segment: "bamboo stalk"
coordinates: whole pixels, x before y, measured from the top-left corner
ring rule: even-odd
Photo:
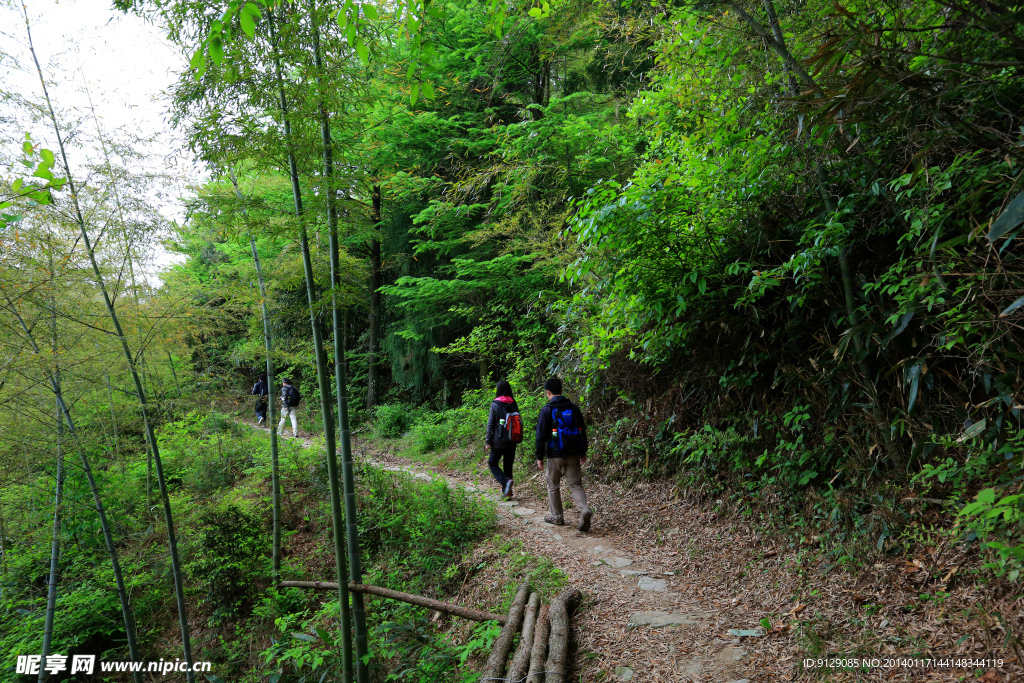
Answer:
[[[529,600],[523,622],[520,641],[509,668],[506,678],[516,682],[523,680],[528,673],[537,615],[540,599],[538,593],[532,593]]]
[[[337,396],[337,417],[340,434],[342,458],[342,483],[344,500],[348,562],[348,582],[359,584],[362,579],[354,494],[354,482],[351,464],[351,449],[348,420],[346,362],[343,340],[344,329],[342,311],[338,308],[337,291],[340,281],[340,262],[338,228],[338,213],[335,199],[333,146],[330,123],[322,79],[324,69],[321,53],[318,20],[315,10],[315,0],[310,0],[310,19],[312,26],[313,53],[320,112],[320,121],[326,204],[329,235],[330,280],[332,289],[331,304],[333,331],[332,337],[335,360],[335,388]],[[348,650],[347,661],[351,661],[352,631],[354,626],[356,680],[360,683],[368,683],[368,646],[365,610],[362,594],[357,592],[351,595],[351,615],[349,611],[349,597],[343,575],[338,577],[344,597],[342,612],[342,627],[343,647]],[[337,486],[336,480],[332,480],[332,485]],[[352,679],[349,670],[347,680]]]
[[[324,434],[337,576],[343,637],[345,633],[349,606],[349,599],[345,578],[348,573],[344,542],[344,530],[338,481],[335,432],[331,394],[320,323],[317,316],[315,284],[296,159],[294,151],[288,104],[284,86],[278,40],[274,25],[272,13],[268,11],[268,22],[273,48],[273,57],[291,181],[295,214],[299,222],[301,251],[316,363],[321,412]],[[353,665],[349,640],[343,640],[343,678],[346,683],[352,681]],[[361,674],[359,683],[366,683],[366,663],[361,656],[356,664]]]
[[[548,641],[550,632],[549,605],[543,605],[537,617],[531,654],[529,672],[526,683],[544,683]]]
[[[41,665],[39,669],[38,681],[42,683],[48,676],[44,668],[49,654],[52,640],[57,592],[57,584],[60,550],[60,536],[62,521],[61,510],[63,494],[64,474],[64,458],[62,449],[63,427],[63,419],[58,403],[57,408],[57,455],[53,529],[51,543],[51,552],[47,594],[47,600],[41,656]],[[59,384],[59,373],[54,372],[55,381]]]
[[[7,558],[7,554],[5,542],[4,520],[2,504],[0,504],[0,560],[2,560],[2,566],[3,574],[6,578],[8,571]]]
[[[151,449],[163,503],[177,607],[183,644],[183,653],[187,666],[187,682],[193,683],[195,679],[182,575],[171,508],[157,442],[151,423],[148,418],[147,399],[135,361],[98,264],[92,242],[89,237],[81,211],[71,168],[67,159],[64,143],[50,99],[40,65],[34,49],[26,10],[25,18],[30,52],[33,57],[42,86],[44,95],[67,177],[68,185],[74,209],[74,218],[79,230],[91,264],[92,270],[127,363],[131,372],[145,427],[147,440]]]
[[[518,631],[522,621],[526,603],[530,590],[529,582],[523,582],[519,587],[502,630],[495,642],[490,656],[484,669],[482,680],[503,678],[506,662],[514,637]]]
[[[134,620],[117,552],[106,516],[96,481],[85,450],[76,441],[76,448],[89,484],[111,562],[126,631],[126,637],[131,661],[141,661],[138,653]],[[69,432],[77,439],[77,433],[70,411],[63,398],[60,384],[48,373],[47,379],[54,393],[57,404],[60,408]],[[25,334],[34,354],[40,355],[40,349],[26,323],[9,297],[4,293],[4,298]],[[142,683],[142,673],[134,672],[135,683]]]
[[[147,399],[135,361],[98,263],[93,245],[86,228],[71,167],[68,161],[64,142],[37,54],[34,48],[27,8],[23,5],[28,46],[36,68],[47,107],[47,113],[53,128],[67,178],[67,183],[74,211],[74,221],[79,229],[94,276],[131,373],[155,466],[163,503],[179,622],[182,638],[183,655],[187,665],[187,683],[195,682],[182,575],[171,508],[157,442],[149,417]],[[126,616],[130,649],[134,636],[130,615]],[[70,427],[69,411],[61,398],[61,406]],[[84,460],[84,450],[79,446],[79,451]],[[59,392],[59,386],[54,385],[55,392]],[[137,653],[132,653],[132,660],[136,659]]]
[[[56,605],[60,550],[60,537],[62,522],[62,506],[64,481],[63,420],[59,403],[55,402],[56,412],[56,477],[53,528],[51,542],[51,552],[47,594],[47,604],[41,653],[41,664],[37,681],[41,683],[47,678],[45,667],[51,646]],[[60,387],[61,383],[59,356],[56,305],[55,297],[50,297],[51,351],[54,358],[54,367],[51,376],[56,387]],[[56,279],[53,257],[53,245],[51,241],[48,248],[48,259],[51,277]]]
[[[550,630],[548,649],[548,656],[546,664],[546,683],[564,683],[568,646],[570,615],[574,605],[580,596],[579,589],[571,588],[559,594],[551,603],[549,608]]]
[[[371,585],[349,583],[348,590],[355,594],[369,594],[427,608],[439,612],[475,621],[497,621],[504,624],[507,618],[499,615],[439,601],[428,597],[405,593]],[[338,590],[338,584],[334,582],[310,581],[283,581],[277,585],[282,588],[293,587],[323,590]]]
[[[275,402],[274,391],[274,366],[272,358],[272,340],[266,288],[256,242],[251,232],[247,228],[247,234],[256,271],[261,302],[261,310],[264,333],[268,397],[267,416],[266,420],[270,428],[271,440],[271,468],[273,509],[272,554],[272,574],[275,581],[280,578],[282,529],[281,520],[281,494],[277,428],[274,409]],[[229,167],[229,174],[236,196],[240,202],[244,201],[233,169]],[[243,204],[242,209],[247,222],[249,218],[247,209]]]

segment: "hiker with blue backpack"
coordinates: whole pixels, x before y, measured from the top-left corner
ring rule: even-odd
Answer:
[[[513,469],[516,447],[523,439],[523,422],[510,385],[507,381],[501,380],[496,384],[496,396],[491,403],[487,425],[485,440],[485,449],[489,450],[488,466],[492,474],[501,487],[504,499],[512,499]]]
[[[549,515],[544,517],[545,522],[559,526],[564,525],[560,481],[564,477],[575,505],[580,511],[579,531],[586,532],[590,530],[593,513],[587,503],[586,495],[582,485],[582,466],[585,462],[588,445],[584,420],[580,409],[562,395],[562,381],[556,377],[551,377],[544,384],[548,402],[541,408],[537,423],[535,440],[537,467],[543,472],[545,457],[547,461],[546,476],[548,493]]]

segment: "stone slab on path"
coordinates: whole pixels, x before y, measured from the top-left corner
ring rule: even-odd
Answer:
[[[638,587],[643,590],[655,592],[667,592],[667,581],[663,579],[654,579],[643,575],[639,580]]]
[[[633,565],[633,560],[627,558],[621,557],[611,557],[613,558],[603,560],[604,562],[612,567],[617,569]]]
[[[519,516],[523,516],[535,514],[535,510],[529,508],[521,507],[512,507],[511,510],[512,513]]]
[[[641,626],[649,626],[653,628],[659,628],[672,625],[694,625],[700,623],[700,615],[682,613],[676,614],[659,611],[645,611],[633,614],[629,619],[627,626],[627,632]]]

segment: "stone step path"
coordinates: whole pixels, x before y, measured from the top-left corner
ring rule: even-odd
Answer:
[[[506,501],[490,486],[483,488],[475,483],[424,470],[410,465],[398,465],[370,460],[374,465],[390,471],[403,472],[423,481],[443,480],[448,484],[496,502],[500,512],[511,522],[521,524],[531,535],[577,549],[595,558],[587,564],[593,567],[596,575],[591,586],[580,586],[587,593],[612,590],[639,591],[645,604],[656,604],[663,609],[637,611],[629,616],[625,626],[626,632],[642,629],[669,629],[682,626],[703,626],[710,630],[710,622],[719,610],[699,612],[676,611],[679,595],[669,590],[668,580],[656,577],[656,568],[645,566],[642,558],[635,558],[615,548],[607,538],[595,538],[578,532],[568,524],[561,527],[544,522],[544,512],[523,506],[515,501]],[[695,657],[683,660],[678,669],[679,681],[716,681],[724,683],[748,683],[748,679],[737,676],[748,651],[739,646],[739,638],[724,640],[715,636],[716,651],[709,657]],[[638,666],[616,666],[613,678],[605,680],[639,681],[650,680]]]
[[[372,465],[390,471],[406,473],[422,481],[440,480],[495,502],[508,523],[518,524],[539,542],[532,550],[536,555],[544,555],[543,541],[549,541],[574,550],[594,559],[584,564],[595,571],[589,585],[580,587],[595,599],[615,593],[633,596],[633,601],[651,609],[635,611],[623,618],[622,631],[627,634],[648,630],[655,634],[688,627],[700,627],[698,638],[704,655],[694,655],[692,646],[686,649],[691,654],[679,656],[676,672],[670,680],[682,683],[690,681],[725,683],[750,683],[750,679],[743,677],[748,651],[740,644],[741,638],[727,638],[714,629],[717,611],[688,611],[678,609],[684,597],[669,590],[668,580],[658,577],[659,571],[641,558],[628,557],[628,553],[615,549],[608,539],[582,534],[569,524],[560,527],[544,522],[544,513],[512,501],[503,501],[488,478],[487,487],[406,464],[397,465],[369,457],[364,449],[357,457],[367,458]],[[643,669],[642,662],[628,663],[612,667],[601,680],[606,681],[661,682],[667,679],[652,676]],[[694,646],[694,634],[687,632],[678,634],[676,642]],[[314,447],[312,439],[301,438],[305,447]],[[239,421],[254,429],[270,432],[247,422]],[[757,682],[771,680],[754,676]],[[672,529],[669,534],[677,533],[679,529]]]

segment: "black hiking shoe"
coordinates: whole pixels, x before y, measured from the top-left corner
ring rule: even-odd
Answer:
[[[591,521],[593,514],[590,510],[582,516],[580,524],[578,528],[580,532],[588,532],[591,527]]]
[[[506,500],[510,500],[513,496],[512,494],[513,480],[508,480],[503,488],[503,493]]]
[[[544,518],[544,522],[557,526],[563,526],[565,521],[561,518],[556,518],[550,515],[546,515]]]

